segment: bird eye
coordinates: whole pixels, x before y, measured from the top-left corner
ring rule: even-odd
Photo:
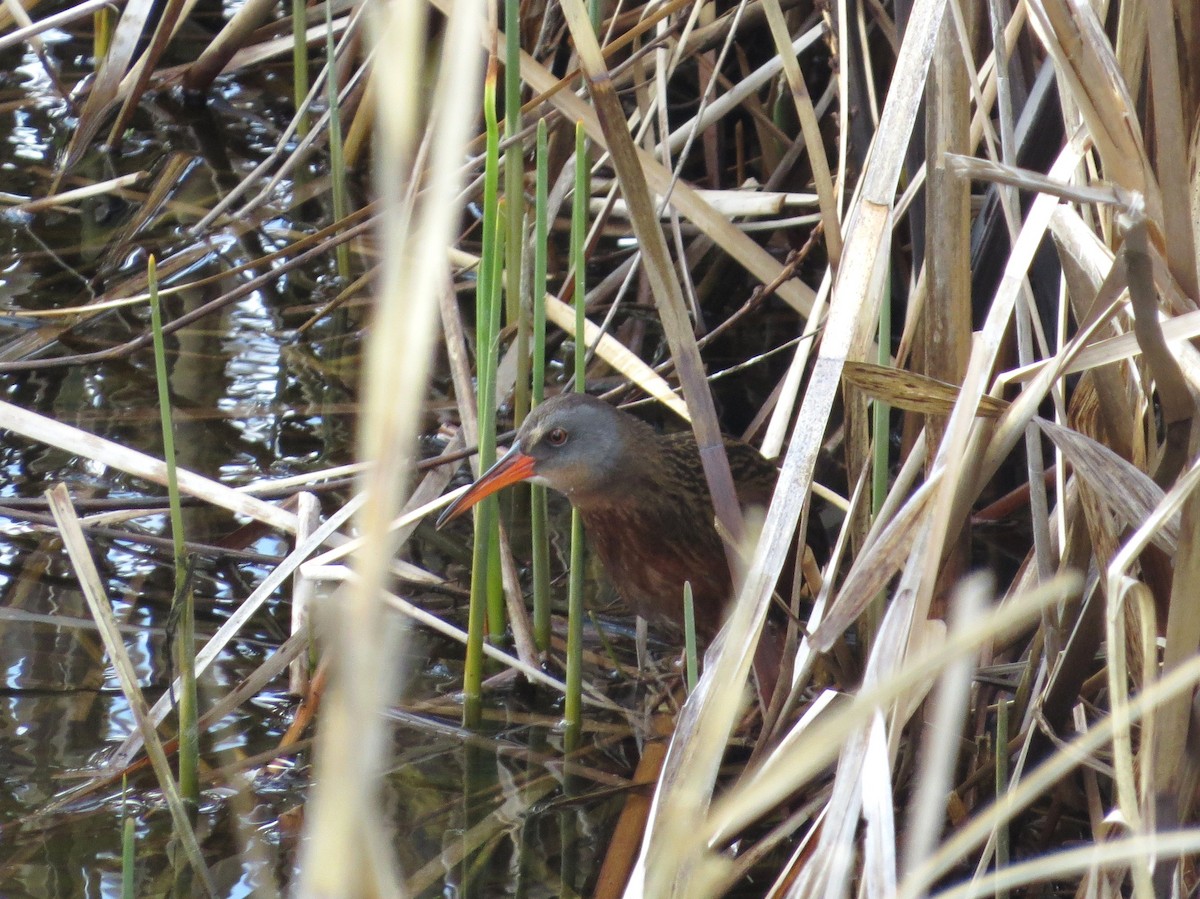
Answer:
[[[568,434],[566,430],[560,427],[557,427],[550,430],[546,436],[546,440],[553,446],[561,446],[567,442]]]

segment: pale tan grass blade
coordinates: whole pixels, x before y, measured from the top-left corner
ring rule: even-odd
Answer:
[[[912,899],[929,894],[930,887],[998,828],[1013,820],[1076,767],[1089,763],[1100,749],[1113,739],[1114,723],[1111,715],[1099,720],[1069,743],[1061,746],[1036,768],[1029,772],[1007,792],[967,821],[961,824],[919,869],[908,873],[900,885],[900,899]],[[1152,708],[1180,695],[1188,695],[1200,680],[1200,657],[1194,657],[1183,666],[1150,685],[1133,699],[1128,709],[1130,723],[1136,723]]]
[[[1091,483],[1097,495],[1111,506],[1125,525],[1134,528],[1138,527],[1164,499],[1164,492],[1149,476],[1119,456],[1106,446],[1076,431],[1042,419],[1036,419],[1037,423],[1062,452],[1078,476]],[[1174,555],[1178,547],[1180,522],[1176,515],[1163,520],[1161,527],[1152,533],[1152,541],[1170,555]]]
[[[195,656],[195,668],[197,678],[218,658],[220,654],[271,597],[315,550],[336,535],[346,540],[336,533],[359,507],[361,500],[353,499],[326,521],[305,541],[300,544],[270,571],[263,580],[227,619],[213,636]],[[129,765],[142,746],[140,734],[130,734],[110,759],[110,764],[118,769]],[[169,690],[152,707],[150,715],[155,724],[160,723],[171,710],[171,700]],[[172,689],[177,691],[179,687],[177,680]]]
[[[1141,90],[1145,68],[1146,45],[1148,22],[1146,3],[1119,3],[1115,51],[1116,60],[1124,82],[1131,96],[1137,96]]]
[[[868,747],[867,740],[870,724],[879,714],[877,709],[858,729],[846,735],[839,746],[838,760],[832,795],[825,809],[816,851],[800,870],[800,876],[787,894],[796,899],[822,899],[826,897],[847,895],[848,882],[855,853],[855,845],[862,801],[861,782]]]
[[[99,63],[97,75],[79,116],[79,121],[72,133],[64,155],[63,170],[68,169],[82,157],[105,122],[105,115],[113,103],[120,99],[120,85],[129,68],[138,44],[148,23],[153,7],[151,0],[134,0],[125,6],[112,37],[107,56]]]
[[[1047,854],[1011,866],[961,885],[933,893],[934,899],[976,899],[980,897],[993,897],[1004,891],[1040,883],[1050,883],[1091,871],[1121,871],[1127,868],[1135,870],[1151,858],[1162,860],[1181,858],[1200,851],[1200,827],[1176,832],[1149,834],[1113,840]]]
[[[1171,185],[1181,174],[1189,171],[1187,150],[1191,131],[1196,122],[1194,115],[1190,125],[1185,116],[1175,12],[1171,3],[1148,3],[1147,7],[1148,44],[1155,49],[1148,56],[1153,107],[1154,140],[1159,177],[1164,184]],[[1197,251],[1189,198],[1185,190],[1167,189],[1162,192],[1162,218],[1160,223],[1170,270],[1186,294],[1194,299],[1200,298],[1197,277]]]
[[[902,871],[909,872],[918,867],[931,853],[941,837],[946,815],[946,798],[953,786],[954,775],[962,748],[963,723],[967,719],[975,660],[966,654],[942,669],[916,757],[916,785],[910,799],[904,835]],[[951,613],[953,617],[952,630],[956,633],[980,618],[986,617],[991,587],[989,576],[979,575],[964,581],[955,589]],[[895,895],[895,881],[889,894]]]
[[[930,415],[946,415],[953,409],[960,392],[958,386],[924,375],[865,362],[847,361],[843,368],[843,380],[862,391],[871,399],[881,400],[893,407]],[[977,412],[981,416],[995,418],[1004,413],[1009,406],[1007,402],[986,394],[981,397]]]
[[[314,635],[312,624],[312,611],[316,596],[316,582],[305,576],[302,569],[293,576],[291,596],[291,636],[303,635],[306,641],[311,641]],[[296,537],[297,543],[304,543],[320,525],[320,500],[315,494],[305,491],[296,496],[298,527]],[[299,658],[292,663],[289,669],[289,690],[293,695],[302,696],[307,694],[309,682],[309,666],[307,658]]]
[[[900,569],[909,555],[921,522],[928,515],[934,482],[923,483],[895,514],[882,519],[868,537],[863,548],[855,559],[828,611],[809,637],[813,647],[817,652],[828,652],[845,631],[880,594]]]
[[[851,870],[849,860],[854,857],[856,836],[865,798],[862,791],[871,739],[871,724],[866,720],[844,742],[834,777],[833,795],[826,813],[816,856],[806,869],[794,895],[814,897],[845,895],[850,885]],[[922,657],[933,655],[947,643],[945,626],[940,620],[910,620],[912,603],[899,594],[888,607],[873,644],[861,690],[867,694],[884,682],[903,666],[905,657]],[[894,743],[910,717],[919,707],[932,687],[937,668],[931,667],[920,680],[882,709],[891,725],[884,729],[883,739],[886,743],[890,732]],[[932,527],[926,522],[921,522],[917,545],[927,540]],[[895,866],[893,860],[890,875],[894,877]],[[890,765],[883,770],[890,773]]]
[[[690,421],[684,401],[672,389],[670,384],[641,359],[610,334],[601,332],[601,328],[585,318],[585,343],[588,349],[594,349],[596,355],[649,395],[657,399],[686,421]],[[575,338],[574,308],[551,295],[545,294],[547,320]],[[454,265],[470,268],[478,264],[478,258],[461,250],[451,249],[450,257]],[[498,379],[498,394],[506,394]]]
[[[991,614],[936,644],[931,650],[907,658],[893,676],[857,694],[848,702],[825,715],[810,728],[807,736],[768,756],[752,778],[737,784],[717,801],[702,833],[706,845],[719,834],[736,833],[827,767],[849,736],[866,725],[877,708],[890,708],[957,658],[973,652],[985,642],[1036,620],[1044,607],[1076,594],[1083,583],[1077,574],[1063,574],[994,610]]]
[[[779,389],[779,397],[771,414],[761,448],[764,456],[773,460],[779,456],[789,432],[808,361],[812,356],[814,341],[803,338],[797,345],[782,383]],[[802,337],[807,338],[820,330],[827,312],[827,306],[833,282],[833,273],[827,269],[823,277],[815,298],[812,313],[805,322]]]
[[[698,189],[697,194],[719,214],[729,217],[768,217],[779,216],[785,211],[799,208],[810,209],[817,203],[817,195],[798,193],[786,193],[740,189],[714,190]],[[612,217],[626,219],[631,214],[628,205],[623,199],[617,198],[610,205],[600,198],[590,200],[589,208],[594,216],[609,207]],[[661,205],[663,198],[656,194],[654,198],[656,206]],[[660,212],[660,219],[669,219],[669,212]],[[599,186],[594,179],[593,186]]]
[[[841,255],[842,245],[841,227],[836,198],[823,138],[813,105],[788,35],[785,20],[778,0],[763,0],[767,19],[793,99],[808,153],[825,229],[825,238],[832,267],[836,270]]]
[[[649,395],[658,400],[686,422],[691,420],[684,399],[674,392],[666,381],[655,371],[615,338],[604,332],[589,320],[585,318],[584,344],[590,348],[594,346],[598,356]],[[545,298],[547,319],[575,338],[574,312],[571,306],[548,294]]]
[[[1109,686],[1117,733],[1114,743],[1114,763],[1120,809],[1135,832],[1143,819],[1142,801],[1146,798],[1134,786],[1133,755],[1130,733],[1128,679],[1125,675],[1125,663],[1122,602],[1139,601],[1148,591],[1145,585],[1133,579],[1130,573],[1140,553],[1169,520],[1185,508],[1189,509],[1188,517],[1181,522],[1181,539],[1195,530],[1194,515],[1195,490],[1200,486],[1200,463],[1193,462],[1171,488],[1153,511],[1125,542],[1111,562],[1105,574],[1109,605],[1107,618],[1109,649]],[[1177,563],[1189,568],[1195,564],[1190,548]],[[1194,634],[1192,624],[1184,625],[1180,638],[1186,644]],[[1182,650],[1178,645],[1172,649],[1172,668],[1178,668]],[[1173,751],[1162,755],[1162,760],[1175,762]],[[1180,772],[1173,768],[1164,776],[1175,779]],[[1169,733],[1177,725],[1168,719]],[[1145,892],[1144,880],[1139,886]]]
[[[996,161],[949,153],[945,157],[949,168],[957,174],[965,178],[1007,185],[1021,190],[1046,194],[1080,204],[1103,204],[1124,207],[1130,202],[1133,192],[1125,187],[1097,180],[1081,184],[1061,180],[1053,176],[1031,171]]]
[[[148,455],[6,402],[0,401],[0,427],[34,440],[165,486],[167,481],[167,471],[165,463]],[[296,530],[296,518],[293,513],[190,471],[179,469],[178,474],[179,487],[182,493],[290,533]]]
[[[403,656],[396,628],[390,628],[383,594],[397,542],[389,527],[410,475],[432,350],[439,294],[451,276],[445,249],[451,242],[461,157],[468,140],[480,71],[479,36],[480,6],[462,2],[448,22],[435,76],[424,70],[426,8],[421,3],[378,10],[375,63],[380,77],[394,89],[377,111],[376,169],[382,208],[380,219],[381,243],[389,248],[379,275],[375,320],[366,353],[359,453],[373,464],[361,478],[366,499],[355,520],[365,545],[354,557],[354,574],[337,609],[325,609],[332,665],[315,752],[315,786],[308,804],[297,896],[400,894],[401,880],[392,848],[376,838],[385,831],[378,789],[389,755],[388,729],[381,715],[406,672],[394,662]],[[430,153],[424,193],[418,198],[414,184],[423,172],[415,168],[427,102]],[[431,99],[420,95],[424,78],[435,79]]]
[[[1183,826],[1190,821],[1188,797],[1196,790],[1197,760],[1190,748],[1193,744],[1193,700],[1179,695],[1156,711],[1153,730],[1143,727],[1141,761],[1143,800],[1153,804],[1156,812],[1155,825],[1160,832]],[[1166,619],[1165,644],[1162,648],[1162,675],[1183,667],[1195,655],[1200,644],[1200,616],[1196,612],[1195,587],[1200,581],[1200,494],[1193,491],[1182,504],[1178,549],[1174,557],[1174,574]],[[1157,675],[1158,644],[1156,640],[1148,647],[1152,653],[1144,662],[1147,682]],[[1150,641],[1157,637],[1152,604],[1150,621],[1143,623],[1143,632]]]
[[[65,485],[60,484],[46,494],[63,542],[90,610],[99,629],[100,635],[142,739],[146,744],[150,760],[172,817],[175,838],[180,840],[194,873],[208,895],[214,897],[220,895],[207,867],[187,810],[141,691],[137,672],[126,650],[100,575],[92,558]]]
[[[900,842],[896,836],[895,811],[892,807],[893,798],[892,765],[888,751],[887,727],[883,723],[883,715],[878,713],[872,719],[863,768],[863,820],[867,828],[863,838],[863,888],[866,894],[881,897],[894,897],[896,890],[896,847]]]
[[[62,11],[38,20],[28,26],[15,29],[0,36],[0,52],[45,32],[68,24],[91,15],[111,0],[85,0]],[[13,24],[12,18],[6,6],[0,6],[0,31]],[[31,9],[35,7],[37,3],[27,3],[24,8]]]
[[[1135,108],[1108,40],[1092,6],[1078,0],[1030,0],[1027,4],[1033,29],[1052,57],[1063,84],[1082,115],[1110,180],[1127,189],[1141,192],[1146,195],[1152,219],[1161,220],[1161,198],[1146,155]]]
[[[148,173],[141,171],[98,182],[79,188],[58,193],[44,198],[32,199],[28,201],[14,204],[12,208],[14,212],[29,214],[52,208],[67,207],[86,199],[115,192],[135,184],[147,177]]]

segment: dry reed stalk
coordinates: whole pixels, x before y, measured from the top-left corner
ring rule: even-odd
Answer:
[[[449,275],[445,252],[453,222],[449,200],[457,193],[458,159],[464,145],[479,69],[476,8],[466,7],[450,21],[431,102],[437,116],[429,120],[430,168],[425,196],[416,197],[418,148],[423,130],[419,92],[422,75],[425,8],[419,5],[379,12],[377,64],[385,80],[397,90],[377,112],[379,190],[383,199],[382,242],[389,246],[378,287],[379,301],[367,359],[360,453],[371,465],[361,480],[366,499],[357,520],[364,545],[355,558],[355,580],[346,592],[343,611],[325,610],[333,665],[317,743],[316,784],[308,812],[298,896],[398,894],[400,882],[392,848],[384,843],[378,788],[388,754],[388,730],[381,718],[402,674],[393,663],[399,656],[394,628],[389,641],[382,595],[396,543],[388,527],[409,473],[431,353],[438,295]]]

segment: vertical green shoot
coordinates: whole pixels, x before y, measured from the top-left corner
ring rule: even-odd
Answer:
[[[530,319],[520,290],[525,209],[524,196],[524,155],[522,143],[518,136],[521,129],[520,42],[520,0],[505,0],[505,137],[507,141],[504,165],[507,212],[506,281],[506,312],[509,325],[516,325],[517,369],[514,392],[514,423],[519,427],[530,407]]]
[[[348,197],[345,166],[343,159],[343,142],[340,113],[337,71],[330,3],[325,3],[326,28],[327,84],[329,111],[329,138],[333,212],[334,223],[342,222],[348,216]],[[340,241],[336,248],[336,258],[339,277],[347,283],[350,279],[350,247],[346,241]]]
[[[490,341],[487,362],[490,419],[487,432],[491,445],[493,462],[496,455],[496,385],[499,351],[502,269],[505,257],[506,233],[502,225],[507,204],[505,199],[500,199],[496,210],[495,247],[491,255],[493,270],[490,280],[492,295],[489,305],[491,318],[488,327]],[[486,588],[488,619],[488,639],[495,644],[501,642],[506,626],[507,613],[504,600],[500,551],[499,514],[499,497],[491,497],[486,501],[492,505],[488,530],[488,546],[486,576]]]
[[[584,552],[582,520],[577,509],[572,510],[572,521],[569,587],[565,714],[566,724],[565,744],[568,752],[578,748],[582,727],[582,649]],[[575,360],[574,372],[576,392],[583,392],[585,384],[585,366],[586,352],[584,307],[586,290],[585,271],[585,249],[587,226],[587,205],[589,194],[589,165],[583,123],[576,123],[575,186],[572,210],[571,245],[571,264],[574,275],[575,333]]]
[[[690,581],[685,581],[683,598],[684,606],[685,667],[685,682],[688,694],[694,690],[698,681],[698,658],[693,593]]]
[[[548,181],[547,138],[546,122],[542,118],[537,126],[533,266],[530,282],[533,312],[532,402],[535,406],[543,401],[545,390],[545,340],[546,330],[545,293],[547,258],[546,242],[548,237],[547,210]],[[549,545],[547,533],[547,496],[545,486],[533,485],[531,489],[531,515],[534,637],[537,647],[544,652],[550,648],[551,624],[549,585]]]
[[[574,376],[576,392],[584,392],[586,350],[585,327],[586,264],[585,249],[587,230],[587,205],[590,188],[590,175],[585,133],[581,122],[576,122],[576,165],[571,233],[571,267],[574,274],[575,342]]]
[[[497,316],[498,228],[498,129],[495,100],[496,80],[496,60],[489,60],[483,95],[486,140],[481,258],[477,274],[476,304],[477,404],[480,470],[486,470],[496,459],[495,359],[497,350],[493,320]],[[464,726],[476,727],[480,720],[483,671],[483,642],[488,628],[492,533],[496,531],[497,503],[493,496],[476,505],[474,523],[474,540],[467,648],[464,666]],[[494,619],[491,624],[494,631],[498,624]]]
[[[178,621],[177,642],[180,674],[179,717],[180,723],[178,773],[180,792],[184,799],[195,804],[199,799],[198,762],[198,716],[194,653],[194,598],[189,582],[181,504],[178,483],[173,427],[155,259],[152,254],[148,264],[148,283],[157,388],[162,430],[164,460],[167,470],[168,492],[175,570],[175,594],[171,616]]]
[[[291,11],[293,22],[293,91],[294,103],[298,113],[297,134],[300,139],[309,133],[310,126],[309,111],[303,108],[310,86],[307,35],[306,3],[302,0],[291,0]]]

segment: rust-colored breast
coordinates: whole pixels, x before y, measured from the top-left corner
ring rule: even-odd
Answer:
[[[681,629],[683,621],[683,583],[692,584],[698,636],[705,642],[719,630],[732,590],[724,549],[713,524],[713,511],[695,444],[689,433],[659,437],[651,450],[653,467],[633,476],[605,502],[581,509],[586,532],[618,593],[634,611],[655,625]],[[740,497],[745,504],[762,503],[768,499],[775,480],[775,468],[750,447],[732,442],[726,444]]]

